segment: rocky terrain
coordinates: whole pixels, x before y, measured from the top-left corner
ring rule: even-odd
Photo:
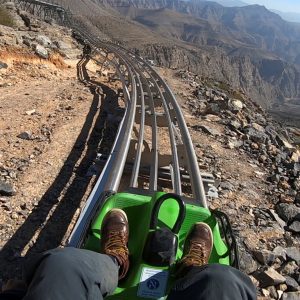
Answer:
[[[113,112],[112,106],[104,110],[105,96],[117,89],[106,76],[100,76],[96,65],[89,63],[88,74],[102,84],[102,90],[99,96],[92,93],[93,88],[81,81],[78,63],[82,56],[82,48],[71,36],[71,32],[65,28],[39,21],[28,13],[17,11],[11,3],[8,7],[14,18],[14,29],[0,25],[0,104],[1,108],[0,127],[0,233],[1,239],[0,266],[2,279],[20,275],[20,267],[25,256],[64,244],[70,230],[93,183],[93,179],[88,171],[97,153],[107,112]],[[215,178],[215,185],[209,191],[209,205],[211,209],[220,209],[229,215],[239,245],[242,270],[249,274],[256,285],[260,299],[300,299],[300,177],[299,129],[292,127],[286,127],[276,122],[258,105],[242,91],[215,78],[209,78],[182,68],[183,69],[157,68],[158,72],[166,79],[181,105],[194,143],[201,170],[211,172]],[[107,141],[112,138],[113,132],[109,130],[104,136]],[[90,132],[92,125],[97,119],[100,125]]]
[[[216,81],[203,80],[200,76],[184,70],[176,71],[160,69],[161,75],[168,79],[169,83],[182,105],[196,148],[199,164],[202,169],[213,173],[216,179],[216,184],[210,191],[210,207],[221,209],[229,215],[233,223],[233,229],[238,238],[241,260],[241,268],[252,277],[263,299],[299,299],[299,231],[300,195],[299,190],[300,152],[293,142],[293,134],[284,127],[276,122],[260,107],[242,93]]]

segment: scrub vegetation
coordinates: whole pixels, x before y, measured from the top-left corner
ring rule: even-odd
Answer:
[[[14,22],[13,19],[9,13],[6,9],[0,6],[0,25],[2,25],[12,27],[14,26]]]

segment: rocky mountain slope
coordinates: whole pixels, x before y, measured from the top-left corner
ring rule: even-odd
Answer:
[[[268,10],[263,6],[255,5],[251,5],[243,7],[224,7],[216,2],[198,1],[176,1],[170,0],[157,2],[156,0],[146,1],[135,1],[127,2],[126,0],[119,2],[112,0],[106,2],[113,7],[120,7],[124,6],[150,10],[165,9],[175,10],[180,13],[193,16],[202,19],[207,20],[211,27],[211,32],[217,33],[223,36],[232,42],[241,42],[240,46],[252,46],[256,48],[272,52],[290,62],[300,64],[300,53],[299,55],[300,44],[299,40],[300,34],[300,25],[284,21],[280,16]]]
[[[241,89],[263,106],[283,115],[288,115],[290,111],[295,111],[294,107],[299,107],[300,99],[299,43],[300,30],[298,25],[283,21],[279,16],[258,5],[234,8],[223,7],[217,3],[197,1],[176,1],[170,0],[158,1],[109,1],[90,0],[82,2],[78,0],[74,6],[75,12],[81,9],[88,15],[85,19],[99,30],[104,39],[112,39],[152,60],[158,65],[174,68],[184,68],[208,78],[215,78],[230,84],[237,89]],[[85,6],[98,7],[92,12],[86,12]],[[65,5],[73,6],[69,0],[64,0]],[[101,10],[100,17],[96,14]]]

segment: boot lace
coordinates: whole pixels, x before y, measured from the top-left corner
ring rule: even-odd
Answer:
[[[192,266],[190,265],[196,266],[200,266],[205,264],[206,263],[205,259],[206,255],[205,250],[205,245],[202,244],[204,243],[194,242],[196,241],[191,241],[190,244],[190,248],[187,254],[185,255],[184,256],[180,262],[182,264],[186,266]]]
[[[111,252],[107,254],[110,254],[115,253],[119,255],[125,253],[123,254],[128,254],[128,249],[126,245],[126,243],[125,236],[118,231],[111,231],[108,236],[107,241],[105,244],[105,250]]]
[[[123,234],[119,231],[113,231],[109,233],[107,240],[104,246],[105,254],[109,255],[114,256],[118,263],[120,268],[119,273],[120,279],[124,277],[124,276],[127,272],[129,263],[128,262],[129,251],[126,244],[126,240],[124,234]]]

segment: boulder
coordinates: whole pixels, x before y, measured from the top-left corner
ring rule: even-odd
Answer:
[[[72,44],[64,42],[65,41],[56,41],[55,44],[57,47],[58,48],[61,50],[68,50],[72,49]]]
[[[240,129],[241,125],[241,123],[239,121],[235,120],[230,120],[227,124],[228,127],[233,130]]]
[[[17,137],[24,140],[31,140],[33,139],[32,134],[30,131],[27,131],[20,133]]]
[[[254,251],[253,254],[257,261],[262,264],[265,265],[270,265],[274,262],[276,257],[274,253],[270,251],[266,250],[261,250],[263,251]]]
[[[34,109],[26,111],[25,112],[26,115],[31,115],[36,114],[36,110]]]
[[[291,276],[295,273],[298,268],[298,267],[295,261],[290,261],[288,262],[282,266],[280,268],[280,272],[282,275],[286,275]]]
[[[37,55],[45,59],[48,59],[49,55],[48,51],[44,47],[40,45],[36,45],[35,52]]]
[[[290,158],[292,162],[299,163],[300,161],[300,152],[298,151],[294,152],[293,152]]]
[[[197,126],[193,126],[193,129],[199,130],[200,129],[205,133],[206,133],[213,136],[218,136],[222,134],[217,130],[213,128],[203,125],[195,125]]]
[[[231,149],[238,148],[242,146],[243,144],[243,142],[238,140],[229,140],[227,146]]]
[[[15,9],[15,3],[11,1],[12,2],[6,2],[5,5],[6,8],[11,10]]]
[[[208,194],[207,192],[208,197],[214,198],[218,198],[219,194],[218,196],[218,191],[216,187],[212,185],[209,187]]]
[[[290,188],[290,187],[289,183],[285,180],[283,179],[285,178],[281,178],[281,179],[278,184],[278,187],[284,190],[289,190]]]
[[[211,114],[219,115],[221,111],[220,106],[219,108],[218,104],[214,103],[209,103],[206,108],[206,113]]]
[[[242,110],[244,107],[244,106],[243,102],[237,99],[232,99],[234,100],[229,100],[228,102],[228,106],[230,110],[234,112],[238,112]]]
[[[240,255],[240,265],[241,271],[246,272],[244,273],[250,274],[256,271],[258,267],[258,265],[257,263],[252,257],[246,250],[241,250]]]
[[[264,288],[270,286],[277,285],[285,282],[286,280],[286,278],[280,274],[274,269],[271,267],[266,270],[261,272],[260,272],[255,276],[258,281],[259,281],[260,285],[260,287]]]
[[[284,261],[286,260],[286,251],[283,247],[279,246],[275,247],[273,250],[273,254],[280,259]]]
[[[210,114],[207,114],[207,115],[203,117],[203,119],[208,121],[211,122],[217,122],[221,120],[221,118],[219,116]]]
[[[300,233],[300,221],[295,221],[290,225],[289,224],[288,229],[293,232],[296,233]]]
[[[278,299],[278,294],[276,288],[273,286],[271,286],[267,288],[268,291],[271,298],[276,299]]]
[[[252,127],[256,130],[260,132],[265,132],[265,131],[264,127],[256,123],[252,123]]]
[[[289,150],[295,151],[296,149],[294,145],[293,145],[284,138],[282,136],[278,135],[277,135],[276,139],[279,145],[284,147],[285,148]]]
[[[235,188],[233,184],[232,184],[228,181],[224,181],[223,183],[222,181],[219,185],[219,188],[223,189],[221,190],[226,190],[233,191]]]
[[[19,14],[23,21],[25,25],[25,26],[30,27],[31,23],[31,21],[30,17],[25,11],[21,11]]]
[[[298,291],[299,287],[299,285],[295,279],[289,276],[285,276],[286,280],[286,284],[287,286],[289,291]]]
[[[287,222],[292,222],[299,214],[300,216],[300,208],[293,204],[284,203],[280,203],[275,206],[275,209],[278,214],[283,220]]]
[[[47,36],[42,35],[38,35],[36,39],[37,42],[41,45],[45,47],[47,47],[51,46],[52,42]]]
[[[286,224],[278,215],[274,210],[270,209],[269,211],[271,216],[273,217],[275,221],[279,224],[281,228],[285,228]],[[276,251],[276,249],[280,247],[281,248],[283,248],[279,246],[275,248],[274,251]]]
[[[9,183],[4,182],[0,180],[0,195],[3,196],[12,196],[16,194],[16,192],[12,185]]]
[[[268,138],[266,134],[262,132],[258,131],[257,130],[249,126],[244,129],[244,133],[247,134],[248,138],[254,142],[261,144],[264,144]]]
[[[300,263],[300,249],[297,247],[289,247],[287,248],[286,249],[286,253],[288,258],[294,261],[299,265]]]

